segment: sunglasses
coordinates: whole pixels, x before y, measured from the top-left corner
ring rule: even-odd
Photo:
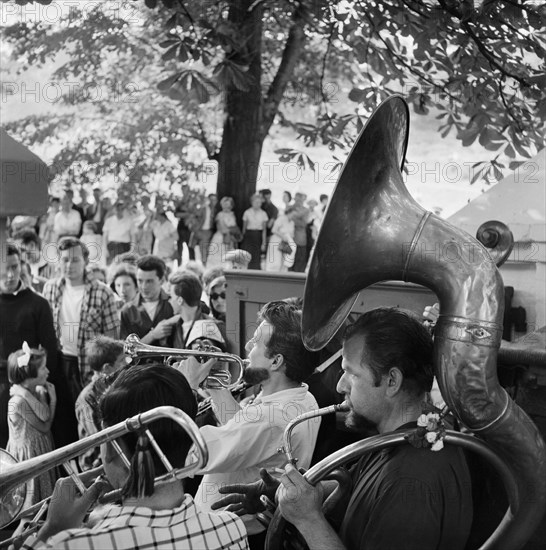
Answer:
[[[220,298],[224,299],[225,301],[226,297],[226,293],[224,292],[220,292],[222,293],[211,293],[210,297],[212,301],[213,300],[216,300]]]

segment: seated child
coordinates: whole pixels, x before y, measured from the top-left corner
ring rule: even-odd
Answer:
[[[99,402],[108,385],[110,375],[116,372],[126,364],[123,348],[123,342],[104,336],[98,336],[86,344],[86,351],[90,367],[93,371],[93,376],[90,382],[83,389],[76,401],[75,410],[78,423],[78,434],[81,439],[101,430],[99,411]],[[80,455],[79,463],[82,470],[87,470],[100,465],[100,447],[95,447]]]

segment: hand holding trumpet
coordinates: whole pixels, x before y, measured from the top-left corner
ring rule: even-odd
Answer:
[[[192,356],[172,364],[172,366],[184,375],[188,381],[192,389],[197,390],[210,373],[213,366],[217,363],[217,359],[212,358],[203,363],[199,362],[197,358]]]
[[[74,480],[69,477],[59,479],[56,483],[51,499],[46,520],[38,534],[38,540],[46,540],[57,533],[69,529],[80,527],[89,509],[93,506],[100,496],[110,485],[101,477],[97,478],[93,484],[82,494],[80,494]]]

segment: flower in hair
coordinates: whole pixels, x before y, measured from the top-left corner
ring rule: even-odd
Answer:
[[[24,354],[18,357],[17,360],[17,364],[19,368],[25,367],[28,366],[31,356],[31,350],[26,341],[24,341],[22,346],[22,350]]]
[[[438,413],[436,409],[429,412],[426,411],[420,415],[417,421],[417,428],[405,436],[406,440],[413,446],[417,448],[428,448],[433,451],[438,451],[443,449],[444,445],[443,441],[446,435],[446,429],[444,421],[445,412]]]

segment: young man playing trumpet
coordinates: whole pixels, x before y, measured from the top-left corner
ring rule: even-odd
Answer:
[[[258,480],[260,469],[265,468],[272,470],[282,466],[285,461],[283,454],[278,452],[286,425],[294,418],[303,413],[318,409],[317,402],[303,382],[311,373],[313,369],[306,357],[306,352],[301,339],[301,312],[298,308],[283,301],[276,301],[265,304],[258,315],[260,323],[253,336],[246,346],[250,363],[245,372],[244,379],[247,383],[261,386],[261,391],[252,402],[242,407],[234,399],[228,390],[209,390],[221,426],[203,426],[200,430],[209,450],[209,461],[203,470],[204,476],[195,498],[197,504],[203,510],[211,510],[212,505],[222,497],[218,489],[227,484],[252,482]],[[294,433],[294,452],[302,467],[309,467],[320,424],[320,418],[313,421],[299,425]],[[180,364],[192,387],[196,388],[208,374],[212,360],[203,366],[190,358]],[[263,526],[251,517],[247,516],[244,521],[250,536],[264,530]]]
[[[352,493],[338,533],[329,524],[322,511],[323,500],[335,487],[335,482],[322,482],[315,487],[309,484],[298,470],[290,464],[286,466],[276,497],[283,517],[297,527],[311,550],[434,550],[439,549],[464,550],[472,520],[472,505],[470,476],[461,447],[449,446],[435,453],[429,448],[404,445],[365,454],[352,469]],[[422,406],[433,381],[432,341],[428,332],[417,319],[397,309],[380,308],[366,313],[346,331],[343,346],[342,376],[336,389],[344,395],[349,409],[347,424],[355,428],[376,427],[380,434],[414,427],[422,412]],[[263,483],[245,487],[228,486],[221,489],[221,493],[235,493],[218,502],[218,506],[232,503],[232,510],[242,513],[249,509],[256,509],[259,493],[265,489],[271,498],[279,484],[269,477]]]
[[[27,539],[21,548],[28,549],[47,548],[56,549],[106,548],[115,550],[196,548],[213,550],[228,549],[232,550],[248,548],[245,528],[241,520],[229,512],[219,514],[205,513],[197,509],[190,495],[185,494],[183,481],[172,478],[156,483],[155,476],[165,473],[165,468],[144,430],[130,432],[117,439],[120,450],[109,441],[101,445],[101,455],[106,477],[114,489],[122,488],[121,506],[111,506],[93,527],[82,526],[86,513],[99,496],[106,483],[98,480],[81,496],[77,496],[73,478],[63,478],[57,482],[45,522],[38,534]],[[174,369],[159,364],[130,366],[121,372],[102,398],[100,405],[102,420],[105,427],[112,426],[138,414],[163,405],[176,406],[193,419],[198,411],[192,391],[184,377]],[[187,432],[170,419],[163,418],[150,423],[147,427],[174,469],[184,467],[191,440]],[[126,466],[124,458],[130,460],[130,467]]]

